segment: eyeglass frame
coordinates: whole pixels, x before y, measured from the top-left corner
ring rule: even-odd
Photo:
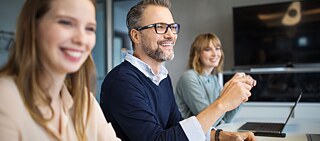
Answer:
[[[175,25],[177,25],[177,30],[175,30],[176,32],[177,33],[171,32],[174,34],[178,34],[180,31],[180,24],[178,23],[173,23],[169,24],[165,23],[153,23],[155,24],[151,24],[144,26],[136,28],[135,29],[139,31],[150,28],[154,27],[155,32],[158,34],[166,34],[168,30],[169,26],[171,30],[172,31],[172,27],[170,26]],[[158,24],[165,24],[166,26],[166,30],[162,33],[158,33],[157,27],[156,25]]]

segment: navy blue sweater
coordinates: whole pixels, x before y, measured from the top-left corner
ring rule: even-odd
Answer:
[[[125,141],[186,141],[188,140],[184,132],[179,123],[182,117],[176,105],[173,93],[172,84],[169,76],[160,82],[159,86],[156,85],[140,71],[127,61],[124,61],[110,72],[104,80],[101,90],[100,104],[108,122],[111,122],[113,127],[115,130],[118,137]]]

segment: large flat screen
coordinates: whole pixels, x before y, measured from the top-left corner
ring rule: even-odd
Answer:
[[[287,64],[320,64],[320,1],[317,0],[301,1],[277,3],[262,5],[239,7],[233,7],[234,37],[234,58],[235,66],[264,67],[269,66],[273,67],[284,66]]]

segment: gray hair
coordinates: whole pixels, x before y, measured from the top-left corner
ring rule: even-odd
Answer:
[[[132,7],[131,8],[127,14],[126,23],[128,30],[128,34],[131,40],[132,41],[130,33],[131,30],[134,29],[139,28],[137,27],[141,26],[140,24],[142,16],[143,13],[146,7],[150,5],[162,6],[163,7],[170,8],[171,6],[171,4],[169,0],[142,0]]]

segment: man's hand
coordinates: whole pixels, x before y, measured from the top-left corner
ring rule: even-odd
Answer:
[[[243,73],[236,73],[224,86],[224,87],[219,98],[202,111],[196,116],[201,125],[204,132],[207,132],[212,126],[223,114],[236,108],[242,103],[247,101],[251,94],[250,90],[256,85],[256,80],[255,80],[249,75],[247,75]]]
[[[219,136],[219,140],[222,141],[256,141],[256,139],[253,133],[248,131],[246,132],[235,132],[221,131]],[[212,130],[211,135],[211,137],[210,141],[215,141],[215,130]]]
[[[222,104],[225,109],[226,112],[234,109],[240,105],[242,103],[248,101],[248,99],[251,95],[250,89],[251,90],[256,84],[256,80],[255,80],[249,75],[247,75],[243,73],[236,73],[224,86],[223,91],[222,89],[221,96],[216,100],[218,100],[220,104]]]

